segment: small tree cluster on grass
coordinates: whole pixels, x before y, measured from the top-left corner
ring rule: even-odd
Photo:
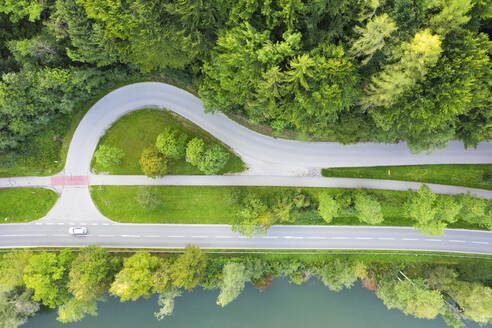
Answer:
[[[139,161],[142,170],[146,176],[154,178],[160,176],[165,176],[167,169],[167,161],[162,154],[158,152],[156,148],[150,147],[152,148],[147,148],[143,150],[141,157]]]
[[[294,218],[290,215],[293,207],[293,193],[284,192],[277,193],[270,199],[263,199],[257,195],[248,193],[244,194],[240,193],[233,196],[233,204],[236,208],[238,220],[232,227],[233,230],[250,237],[256,234],[260,234],[265,233],[268,228],[277,222],[294,222]]]
[[[158,151],[165,157],[171,159],[177,160],[183,158],[185,155],[186,144],[189,137],[184,133],[180,133],[177,129],[171,128],[166,128],[162,133],[158,135],[155,145]]]
[[[118,166],[121,162],[121,161],[124,156],[123,150],[117,147],[110,146],[104,145],[99,146],[94,155],[97,164],[101,166],[102,168],[107,169]]]
[[[196,137],[191,140],[188,144],[186,148],[186,157],[191,164],[195,166],[201,171],[206,174],[216,174],[225,167],[229,159],[229,155],[225,149],[219,145],[215,144],[206,147],[204,140]]]

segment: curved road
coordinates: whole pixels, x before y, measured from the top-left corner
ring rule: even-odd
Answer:
[[[206,114],[200,100],[188,92],[170,85],[154,82],[146,82],[125,86],[110,93],[97,102],[87,113],[76,130],[69,149],[65,169],[65,175],[88,175],[92,156],[100,138],[113,122],[126,113],[145,107],[157,107],[169,109],[188,119],[210,133],[229,146],[242,157],[255,174],[266,175],[284,175],[290,172],[302,172],[302,169],[311,168],[390,165],[468,163],[466,164],[492,163],[492,143],[480,143],[476,149],[465,150],[461,142],[451,141],[445,149],[435,151],[431,155],[422,154],[416,155],[409,153],[405,144],[384,144],[366,143],[350,145],[342,145],[338,143],[316,142],[305,142],[272,138],[252,131],[234,122],[221,113]]]
[[[56,177],[24,177],[0,179],[0,187],[42,186],[54,188],[62,194],[46,217],[28,224],[0,224],[0,247],[69,246],[82,246],[95,243],[109,247],[142,247],[179,248],[191,243],[207,248],[318,249],[367,249],[422,250],[492,254],[492,233],[483,231],[447,230],[445,234],[436,238],[425,237],[412,228],[369,227],[287,226],[276,226],[271,228],[267,235],[249,239],[232,232],[229,226],[215,225],[165,225],[119,224],[106,219],[94,206],[89,193],[88,184],[119,184],[134,185],[138,184],[197,185],[253,185],[359,187],[402,190],[419,188],[419,183],[383,180],[341,179],[302,176],[322,167],[454,163],[490,163],[492,156],[492,144],[481,143],[477,149],[465,150],[460,142],[451,142],[447,148],[428,155],[413,155],[408,152],[405,145],[361,144],[346,146],[334,143],[303,142],[271,138],[251,131],[239,125],[220,113],[206,115],[199,99],[180,89],[161,83],[137,83],[114,91],[105,96],[90,109],[77,128],[71,142],[64,171]],[[128,112],[145,107],[165,107],[189,119],[228,145],[243,158],[249,168],[247,175],[210,177],[172,176],[154,180],[141,176],[96,176],[90,174],[90,162],[99,139],[114,121]],[[453,194],[470,191],[486,198],[492,198],[492,191],[450,186],[431,185],[431,189],[437,192]],[[90,235],[83,238],[75,238],[68,235],[68,227],[75,225],[89,225]],[[64,182],[56,184],[53,179]]]

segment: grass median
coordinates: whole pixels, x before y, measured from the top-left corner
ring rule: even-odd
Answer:
[[[221,144],[217,139],[196,125],[182,117],[170,111],[155,109],[142,109],[123,116],[112,125],[101,139],[98,146],[103,145],[117,147],[124,151],[124,156],[119,166],[108,169],[101,169],[94,159],[90,166],[97,172],[106,172],[110,174],[135,175],[143,175],[139,162],[140,157],[143,149],[154,145],[157,137],[166,127],[174,128],[188,135],[190,139],[194,137],[201,137],[205,142],[210,144],[214,143]],[[182,158],[181,160],[168,160],[168,174],[177,175],[202,175],[203,173]],[[245,168],[244,164],[240,158],[224,145],[228,149],[229,155],[229,161],[219,174],[239,172],[243,171]]]
[[[212,186],[148,186],[144,187],[134,186],[91,186],[91,194],[94,202],[103,215],[117,222],[135,223],[226,224],[234,224],[238,222],[237,212],[240,208],[234,203],[233,196],[239,192],[251,193],[266,200],[276,193],[284,191],[302,191],[311,196],[313,200],[312,208],[304,211],[291,210],[291,215],[295,220],[290,223],[276,223],[280,224],[317,225],[327,225],[318,214],[313,202],[317,201],[319,193],[326,192],[335,195],[355,189],[329,188],[302,188],[280,187],[246,187],[236,186],[232,187]],[[381,204],[384,221],[378,226],[412,226],[414,221],[405,216],[403,207],[407,197],[407,192],[403,191],[379,190],[369,190]],[[159,200],[159,205],[152,209],[147,209],[138,204],[137,197],[140,188],[151,188],[157,192]],[[359,220],[353,212],[340,213],[329,225],[368,225]],[[460,220],[448,225],[449,228],[484,229],[479,226]]]
[[[470,187],[492,190],[492,164],[444,164],[442,165],[421,165],[399,166],[352,167],[348,168],[326,168],[322,170],[323,177],[338,177],[395,180],[410,181]]]
[[[26,222],[38,219],[46,215],[48,211],[52,208],[58,198],[58,194],[52,190],[40,188],[13,188],[11,189],[0,189],[0,223],[9,223]]]

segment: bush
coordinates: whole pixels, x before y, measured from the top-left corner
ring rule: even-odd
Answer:
[[[189,142],[188,143],[186,149],[186,157],[187,159],[192,165],[197,166],[203,157],[205,150],[205,143],[202,138],[195,137]]]
[[[355,208],[357,211],[357,215],[360,220],[369,224],[376,224],[380,223],[384,220],[380,203],[374,198],[362,193],[360,193],[355,196]]]
[[[188,137],[185,133],[181,133],[181,135],[177,129],[170,128],[166,128],[162,133],[158,135],[156,142],[156,147],[159,152],[167,158],[177,160],[183,158],[185,155],[186,144]]]
[[[321,217],[329,224],[338,213],[340,207],[338,203],[332,196],[327,193],[321,193],[319,197],[319,202],[318,211]]]
[[[482,177],[482,182],[483,182],[487,184],[492,184],[492,172],[485,172]]]
[[[212,145],[207,149],[198,164],[198,169],[204,173],[209,175],[213,174],[217,174],[220,170],[224,168],[227,163],[229,159],[229,155],[225,149],[219,145]]]
[[[110,146],[103,145],[99,146],[94,155],[97,163],[99,165],[103,168],[109,168],[117,166],[121,163],[121,159],[123,158],[124,154],[123,150],[119,148]]]
[[[296,208],[303,208],[308,207],[311,205],[311,201],[309,195],[307,195],[301,191],[299,190],[294,194],[293,201],[294,203]]]
[[[141,206],[146,209],[151,210],[152,210],[159,206],[161,202],[160,195],[157,189],[152,187],[142,186],[140,187],[139,187],[137,192],[136,199],[140,206]]]
[[[167,170],[167,160],[154,148],[146,148],[142,153],[141,157],[139,162],[143,172],[147,176],[153,178],[165,175]]]

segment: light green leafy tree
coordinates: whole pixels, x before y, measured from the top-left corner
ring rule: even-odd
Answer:
[[[171,288],[162,291],[159,295],[158,304],[160,307],[159,311],[153,314],[157,320],[162,320],[169,316],[173,314],[174,308],[174,298],[181,296],[181,291],[176,288]]]
[[[156,147],[159,152],[167,158],[176,160],[185,157],[186,145],[188,137],[185,133],[180,133],[177,129],[171,128],[166,128],[162,133],[158,135],[156,142]]]
[[[116,257],[111,256],[105,249],[95,246],[91,246],[81,250],[72,263],[69,275],[68,289],[74,296],[76,300],[85,301],[90,301],[100,296],[108,290],[112,281],[114,274],[120,269],[120,260]],[[86,305],[90,303],[72,301],[73,304],[67,307],[74,307],[78,308]]]
[[[229,262],[224,265],[222,272],[222,279],[220,283],[220,293],[217,299],[217,304],[223,307],[231,302],[238,297],[241,292],[244,288],[245,284],[249,279],[244,265],[240,263]]]
[[[147,176],[153,178],[160,177],[165,175],[167,171],[167,161],[161,153],[154,147],[145,148],[142,153],[139,162],[141,168],[143,173]]]
[[[363,222],[370,224],[376,224],[381,223],[384,219],[382,212],[381,204],[373,197],[362,193],[358,193],[355,197],[354,202],[357,213],[358,218]]]
[[[83,300],[75,298],[71,298],[60,306],[58,309],[58,315],[57,320],[63,323],[68,323],[80,321],[88,315],[97,316],[97,302],[95,299]]]
[[[123,150],[117,147],[110,146],[104,145],[100,145],[94,154],[94,156],[98,165],[105,169],[116,167],[121,164],[121,161],[124,156]]]
[[[24,280],[26,287],[34,289],[33,299],[41,302],[52,309],[61,304],[68,299],[68,292],[67,287],[68,279],[68,275],[73,256],[72,252],[67,249],[63,249],[59,254],[55,253],[42,252],[34,255],[30,258],[29,263],[24,272]]]
[[[405,207],[406,213],[413,219],[417,221],[415,228],[422,230],[423,233],[431,235],[439,235],[443,233],[447,223],[451,223],[455,221],[456,217],[459,213],[462,205],[452,199],[452,198],[434,194],[426,185],[422,185],[418,192],[409,194]]]
[[[338,203],[330,194],[326,193],[321,193],[319,196],[319,202],[318,211],[320,215],[327,223],[331,223],[334,217],[338,214],[339,208],[340,208]]]
[[[431,290],[424,280],[420,279],[413,279],[412,281],[405,279],[399,281],[388,279],[382,279],[378,284],[377,295],[389,309],[395,308],[399,309],[406,314],[412,315],[418,318],[433,319],[445,310],[445,305],[442,294],[437,290]]]
[[[208,175],[220,173],[219,172],[223,169],[227,163],[229,159],[229,155],[227,151],[220,145],[215,144],[208,147],[201,158],[198,163],[199,170]]]
[[[203,157],[205,152],[205,143],[203,139],[196,137],[191,140],[188,143],[186,147],[186,158],[192,165],[196,166],[199,164]]]
[[[204,276],[207,263],[207,256],[201,252],[200,248],[191,245],[187,245],[183,254],[179,256],[170,269],[170,273],[174,286],[178,288],[183,288],[190,290],[197,286],[200,281]]]
[[[323,284],[333,291],[339,291],[344,288],[350,288],[354,283],[357,279],[357,277],[351,263],[342,261],[339,259],[334,259],[336,260],[327,262],[320,268],[319,273],[321,277]]]
[[[159,259],[150,255],[148,252],[143,252],[137,253],[128,258],[125,258],[122,270],[117,273],[109,291],[113,294],[120,297],[121,302],[132,300],[134,301],[141,297],[149,297],[152,291],[153,285],[152,278],[155,270],[159,264]]]
[[[0,286],[7,288],[12,288],[16,286],[20,286],[24,285],[24,272],[29,263],[33,253],[26,251],[21,252],[9,252],[4,255],[0,261]]]

